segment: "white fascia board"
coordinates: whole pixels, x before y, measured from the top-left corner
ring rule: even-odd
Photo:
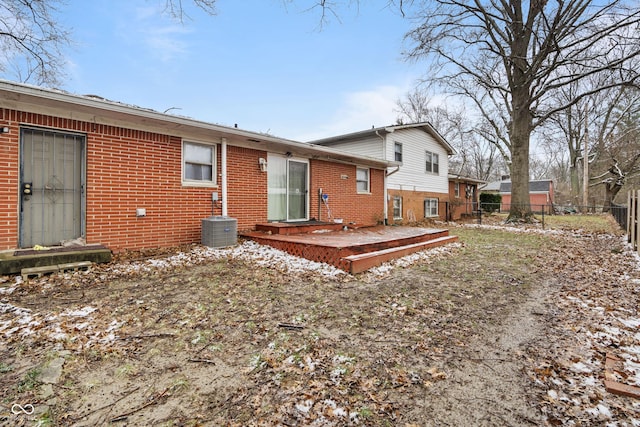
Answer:
[[[298,155],[316,159],[368,166],[381,169],[398,166],[398,163],[353,154],[330,148],[281,138],[270,135],[205,122],[186,117],[172,115],[112,101],[71,94],[66,92],[0,80],[0,107],[57,116],[69,119],[101,124],[125,127],[183,137],[193,136],[227,138],[230,145],[236,145],[254,149],[284,153],[289,152]]]

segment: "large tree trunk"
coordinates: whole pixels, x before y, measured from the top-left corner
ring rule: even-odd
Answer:
[[[571,202],[574,204],[578,204],[579,197],[581,193],[580,190],[580,178],[577,163],[577,161],[572,157],[570,169],[570,181],[571,189],[570,187],[571,195]]]
[[[513,109],[511,117],[512,121],[510,130],[511,154],[511,178],[512,182],[511,193],[511,205],[509,213],[508,221],[525,220],[529,220],[531,216],[531,210],[529,194],[529,167],[530,135],[532,127],[532,116],[529,107],[529,96],[527,87],[523,86],[521,89],[513,91],[512,95]]]
[[[610,211],[614,200],[617,195],[622,188],[622,186],[613,182],[612,184],[605,184],[605,197],[603,209],[605,213]]]

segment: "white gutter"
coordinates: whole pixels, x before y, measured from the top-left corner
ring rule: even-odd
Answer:
[[[222,217],[228,217],[227,200],[228,202],[227,193],[227,139],[223,137],[221,140],[221,180],[222,202]]]

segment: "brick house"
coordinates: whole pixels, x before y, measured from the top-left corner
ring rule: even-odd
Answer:
[[[312,141],[312,143],[385,160],[398,162],[399,166],[388,174],[387,185],[387,204],[385,208],[385,221],[396,223],[419,220],[425,218],[446,219],[449,201],[448,156],[455,153],[453,148],[428,122],[373,128],[368,130]]]
[[[449,201],[448,220],[456,221],[466,216],[472,216],[478,210],[479,198],[478,186],[484,184],[485,181],[463,176],[449,174]]]
[[[88,244],[101,243],[114,251],[171,246],[201,241],[201,219],[216,214],[236,218],[239,231],[254,229],[256,224],[271,221],[302,221],[328,218],[320,192],[328,195],[333,216],[346,222],[362,226],[380,223],[384,213],[385,171],[395,163],[267,135],[165,114],[89,96],[80,96],[0,80],[0,250],[31,247],[35,245],[55,245],[62,241],[82,237]]]
[[[530,180],[529,185],[530,204],[532,212],[540,212],[553,213],[554,189],[553,180],[546,179],[540,180]],[[491,182],[480,188],[481,192],[501,193],[502,199],[500,211],[509,211],[511,202],[511,182],[508,176],[503,176],[503,180]]]

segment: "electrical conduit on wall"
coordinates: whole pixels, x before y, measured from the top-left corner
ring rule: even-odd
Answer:
[[[221,179],[222,201],[222,216],[224,217],[228,216],[227,201],[227,138],[221,138]]]

